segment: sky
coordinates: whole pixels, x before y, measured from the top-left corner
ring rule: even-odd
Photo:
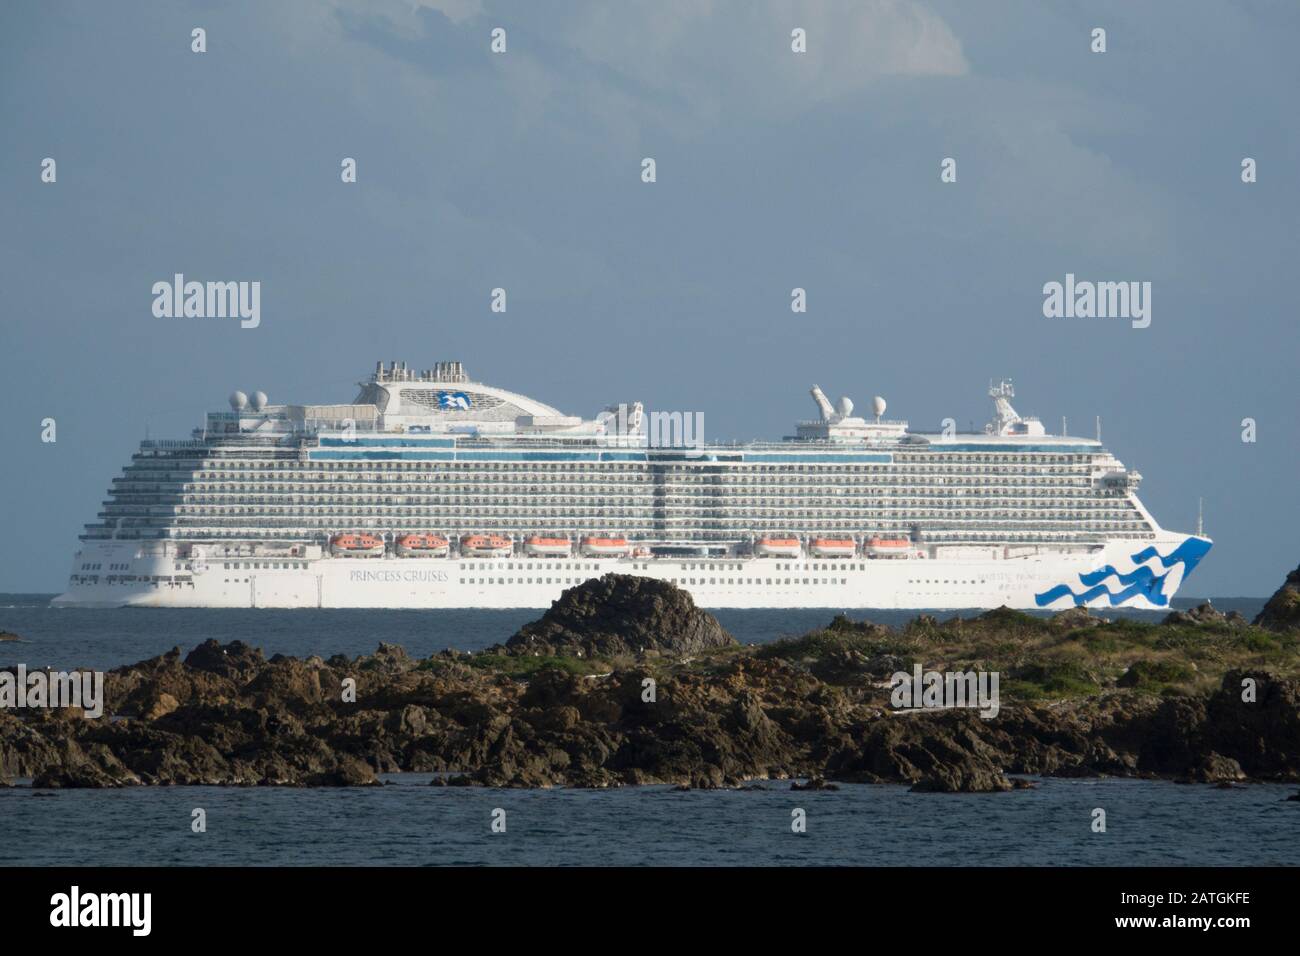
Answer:
[[[875,394],[918,431],[990,420],[989,379],[1013,379],[1018,411],[1089,437],[1099,415],[1106,446],[1143,476],[1141,499],[1165,528],[1194,531],[1199,498],[1215,548],[1185,586],[1186,595],[1269,595],[1300,560],[1296,273],[1300,201],[1300,5],[1263,2],[1047,2],[708,0],[494,2],[490,0],[279,0],[267,3],[7,1],[0,5],[0,450],[0,592],[58,592],[66,582],[77,537],[142,438],[184,438],[235,389],[266,391],[272,403],[349,402],[378,359],[420,367],[459,359],[474,377],[586,417],[618,401],[704,414],[706,439],[780,438],[813,413],[811,384],[868,408]],[[260,322],[154,316],[152,286],[179,273],[198,281],[260,281]],[[1044,284],[1078,280],[1151,282],[1151,320],[1044,316]],[[791,311],[792,289],[806,289],[807,312]],[[506,289],[506,312],[492,311],[492,289]],[[342,182],[343,159],[356,160],[356,182]],[[1241,181],[1244,158],[1255,160],[1256,182]],[[206,31],[206,52],[193,52],[193,29]],[[793,30],[804,30],[806,53],[792,51]],[[643,182],[643,159],[655,160],[655,182]],[[505,52],[491,50],[494,29],[504,30]]]

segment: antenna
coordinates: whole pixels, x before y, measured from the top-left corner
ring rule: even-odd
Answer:
[[[1066,416],[1062,416],[1062,422],[1061,433],[1062,437],[1068,437],[1067,422]]]
[[[1204,537],[1203,509],[1203,498],[1198,498],[1197,536]]]
[[[1099,414],[1096,418],[1096,440],[1099,444],[1102,440],[1101,435],[1101,420]]]

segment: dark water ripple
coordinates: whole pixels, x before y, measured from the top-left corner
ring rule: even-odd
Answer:
[[[192,788],[131,788],[115,791],[71,790],[43,799],[26,787],[0,790],[0,864],[368,865],[937,865],[1300,865],[1300,804],[1284,800],[1294,787],[1263,784],[1231,789],[1131,780],[1040,780],[1038,789],[983,795],[909,794],[903,786],[846,785],[838,792],[790,792],[788,784],[766,783],[760,791],[678,791],[663,787],[536,791],[428,787],[429,775],[401,774],[387,787],[366,789]],[[189,823],[195,806],[207,810],[207,833],[192,833]],[[1107,810],[1107,833],[1093,833],[1090,825],[1095,806]],[[807,811],[807,833],[791,832],[791,809]],[[506,833],[489,832],[493,809],[506,810]]]

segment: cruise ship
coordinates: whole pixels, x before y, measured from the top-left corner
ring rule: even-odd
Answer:
[[[113,485],[96,522],[86,525],[60,605],[274,608],[544,608],[575,583],[612,572],[658,578],[688,590],[704,608],[761,608],[1057,609],[1075,606],[1163,609],[1211,546],[1207,537],[1163,530],[1137,497],[1140,477],[1094,440],[1047,433],[1041,421],[1015,412],[1011,382],[990,383],[993,420],[979,433],[923,433],[884,417],[885,401],[877,396],[870,416],[856,415],[848,397],[834,404],[814,385],[817,414],[779,442],[718,443],[703,440],[699,414],[647,412],[641,403],[613,404],[591,419],[572,416],[521,394],[471,380],[459,361],[420,370],[381,361],[351,404],[271,404],[264,392],[236,393],[187,440],[145,441]]]

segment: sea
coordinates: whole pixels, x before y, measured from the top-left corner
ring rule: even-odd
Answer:
[[[1293,785],[1254,784],[1229,788],[1139,780],[1030,778],[1036,786],[1001,794],[910,794],[905,786],[843,784],[838,791],[792,791],[789,782],[763,782],[741,790],[681,791],[668,787],[530,791],[430,786],[430,774],[392,774],[374,788],[138,787],[115,790],[34,790],[26,780],[0,789],[0,865],[499,865],[732,865],[1233,866],[1300,865],[1300,806]],[[539,611],[439,611],[108,609],[51,608],[48,595],[0,595],[0,629],[18,634],[23,640],[0,643],[0,666],[109,669],[207,640],[244,640],[271,655],[362,655],[384,642],[401,644],[415,658],[450,647],[474,651],[505,640]],[[761,643],[824,626],[837,610],[717,610],[719,621],[743,643]],[[898,626],[921,611],[854,611],[848,616]],[[1217,598],[1215,606],[1253,617],[1263,598]],[[1159,620],[1163,613],[1109,611],[1102,616]],[[70,836],[75,835],[76,861],[67,858]],[[1175,607],[1191,607],[1200,600],[1176,599]]]

